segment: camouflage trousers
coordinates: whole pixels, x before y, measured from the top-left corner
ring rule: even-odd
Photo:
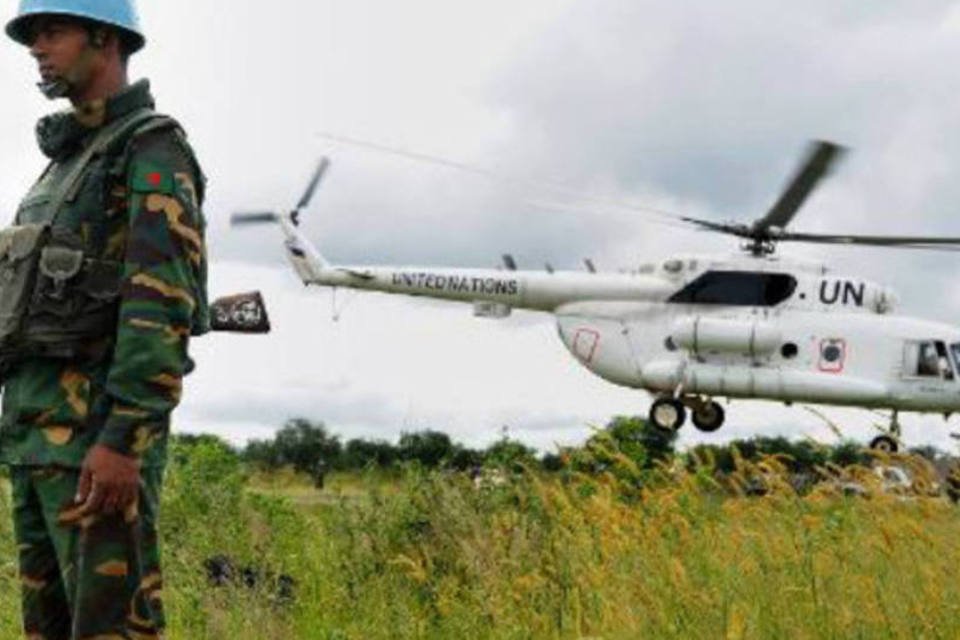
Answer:
[[[74,501],[80,470],[63,468],[12,467],[13,514],[22,586],[23,629],[30,640],[64,640],[140,638],[160,638],[164,620],[160,598],[161,582],[156,525],[163,469],[145,468],[141,471],[141,485],[138,503],[121,515],[82,518]]]

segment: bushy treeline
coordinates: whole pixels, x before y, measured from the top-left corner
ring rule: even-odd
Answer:
[[[455,441],[447,434],[437,429],[403,433],[395,443],[384,440],[356,438],[344,441],[323,423],[301,418],[289,420],[271,440],[251,440],[240,453],[246,462],[266,470],[290,467],[305,473],[358,470],[373,468],[388,469],[407,463],[418,463],[422,468],[467,471],[488,467],[558,471],[568,468],[584,471],[601,471],[612,465],[615,457],[626,457],[639,469],[650,469],[663,462],[676,460],[676,434],[660,431],[638,416],[616,416],[581,445],[543,454],[506,436],[485,448],[471,448]],[[793,441],[783,437],[758,436],[721,445],[699,445],[686,452],[684,458],[688,465],[709,462],[718,472],[734,471],[737,457],[749,461],[779,455],[791,473],[814,473],[817,468],[830,464],[841,466],[870,464],[870,454],[862,444],[850,441],[828,446],[808,440]],[[936,449],[926,447],[912,451],[933,461],[944,456]]]
[[[265,469],[291,467],[301,472],[361,470],[371,468],[388,469],[404,463],[417,463],[426,469],[447,468],[465,471],[491,464],[502,465],[537,465],[542,463],[535,450],[517,441],[505,437],[483,449],[471,448],[453,441],[449,435],[437,430],[424,430],[402,434],[396,444],[380,439],[371,440],[359,438],[344,441],[337,435],[331,433],[323,422],[314,422],[300,417],[289,421],[270,440],[251,440],[242,451],[243,458],[249,463]]]

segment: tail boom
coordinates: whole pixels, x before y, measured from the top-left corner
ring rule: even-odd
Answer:
[[[635,301],[664,299],[669,293],[670,285],[654,277],[625,274],[589,274],[581,272],[545,272],[472,269],[449,269],[406,267],[327,266],[316,270],[316,276],[304,282],[315,285],[348,288],[471,303],[480,301],[500,304],[512,308],[551,312],[565,304],[588,300],[628,300]]]

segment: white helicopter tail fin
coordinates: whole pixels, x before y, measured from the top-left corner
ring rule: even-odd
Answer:
[[[323,157],[319,162],[303,195],[294,209],[288,214],[284,215],[271,212],[256,212],[236,213],[231,216],[231,224],[235,226],[252,224],[275,223],[279,224],[285,237],[285,246],[288,258],[301,280],[306,284],[316,281],[324,270],[329,269],[331,265],[299,229],[299,220],[301,212],[309,205],[318,186],[330,163],[327,157]]]
[[[289,260],[304,284],[309,284],[319,278],[323,270],[330,268],[330,264],[323,256],[314,244],[310,242],[291,220],[280,220],[280,224],[286,238],[285,246]]]

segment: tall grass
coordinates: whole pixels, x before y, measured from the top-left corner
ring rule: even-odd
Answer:
[[[801,496],[789,486],[783,465],[774,458],[755,465],[741,460],[735,475],[719,481],[706,465],[689,469],[678,464],[645,474],[612,451],[608,471],[598,474],[510,475],[477,485],[463,476],[409,470],[394,479],[353,477],[339,480],[320,500],[294,478],[258,478],[253,486],[237,461],[216,446],[177,450],[168,475],[163,515],[167,605],[171,638],[872,638],[960,638],[960,517],[948,500],[922,495],[930,488],[929,467],[910,459],[919,490],[902,495],[881,491],[882,481],[867,469],[823,469],[832,480]],[[269,578],[252,590],[242,585],[212,587],[203,572],[203,560],[219,553],[260,568],[264,575],[286,573],[298,580],[293,602],[280,602]],[[0,563],[0,638],[16,638],[16,580],[7,551]],[[0,498],[0,546],[12,550],[7,499]],[[841,490],[853,481],[866,497],[844,497]]]
[[[17,638],[20,631],[19,602],[20,595],[17,568],[17,553],[13,535],[11,519],[11,505],[8,485],[4,476],[0,473],[0,639]]]

